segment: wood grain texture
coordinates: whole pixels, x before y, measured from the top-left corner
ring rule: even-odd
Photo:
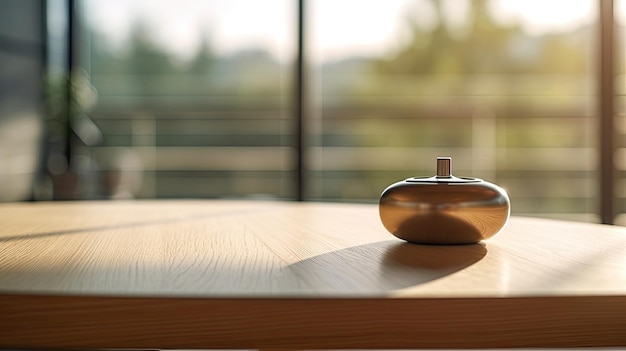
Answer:
[[[0,346],[4,348],[28,348],[39,349],[49,347],[72,349],[96,348],[187,349],[336,349],[477,348],[533,347],[600,347],[623,346],[626,338],[625,297],[604,297],[592,300],[585,297],[558,297],[419,299],[324,298],[294,299],[219,298],[215,299],[169,298],[12,296],[10,305],[5,298],[0,301],[4,316],[0,322]]]
[[[341,348],[440,348],[626,346],[626,229],[619,227],[514,217],[498,236],[480,245],[426,246],[403,243],[386,232],[380,223],[376,206],[343,204],[216,201],[141,201],[127,202],[22,203],[0,205],[0,348]]]

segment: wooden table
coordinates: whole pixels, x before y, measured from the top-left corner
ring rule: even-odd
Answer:
[[[483,244],[454,246],[424,246],[405,243],[386,232],[380,223],[376,205],[216,201],[139,201],[127,202],[20,203],[0,205],[0,348],[38,349],[43,348],[145,348],[230,349],[465,348],[626,346],[626,228],[529,218],[512,218],[503,232]]]

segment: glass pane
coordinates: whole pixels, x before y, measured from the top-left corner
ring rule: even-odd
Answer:
[[[384,188],[393,182],[417,175],[434,175],[436,156],[452,156],[454,174],[483,178],[503,186],[510,193],[513,214],[567,218],[595,221],[596,197],[595,84],[593,62],[595,1],[454,1],[400,0],[363,2],[346,0],[341,2],[317,1],[310,3],[312,16],[310,53],[313,65],[313,98],[310,173],[312,179],[311,198],[325,200],[375,202]]]
[[[90,0],[83,3],[85,35],[81,35],[81,61],[85,70],[73,72],[78,101],[75,125],[81,144],[76,162],[82,175],[82,197],[138,197],[142,198],[258,196],[276,198],[293,197],[290,100],[295,21],[293,3],[287,0],[253,1],[249,0],[123,1]]]

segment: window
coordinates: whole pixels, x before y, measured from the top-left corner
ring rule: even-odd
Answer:
[[[452,156],[456,173],[488,179],[506,187],[512,199],[512,211],[517,214],[595,220],[594,211],[598,198],[596,182],[596,132],[594,48],[594,1],[580,1],[559,16],[535,17],[551,7],[533,7],[535,2],[487,1],[466,1],[464,7],[450,1],[342,2],[341,6],[324,1],[311,3],[314,22],[312,52],[315,58],[314,124],[311,176],[314,197],[325,200],[337,199],[362,201],[376,198],[387,183],[414,175],[433,175],[436,156]],[[338,33],[346,18],[350,18],[350,28]],[[561,7],[565,3],[549,1]]]
[[[74,71],[73,79],[83,99],[75,113],[76,149],[72,152],[82,185],[80,197],[199,198],[253,197],[295,199],[298,184],[306,200],[375,202],[386,185],[411,176],[433,174],[435,156],[453,156],[455,174],[485,178],[508,189],[514,214],[600,222],[600,204],[603,197],[599,184],[604,167],[600,157],[598,29],[600,0],[569,1],[453,0],[329,1],[183,1],[114,1],[88,0],[76,15],[81,21],[75,48],[82,71]],[[616,85],[616,149],[615,212],[625,213],[623,136],[626,132],[624,112],[624,35],[626,0],[615,0],[617,75],[610,77]],[[296,96],[297,86],[304,87],[303,182],[298,182]],[[304,44],[304,73],[302,81],[296,80],[298,44]],[[304,36],[298,37],[298,3],[303,3]],[[626,223],[626,217],[617,216],[617,223]]]
[[[97,92],[97,103],[86,111],[103,134],[102,143],[81,148],[76,152],[89,162],[101,180],[90,189],[95,196],[157,198],[182,197],[234,197],[251,196],[289,199],[293,190],[292,147],[292,125],[290,103],[293,74],[289,61],[293,54],[293,38],[289,36],[295,26],[293,3],[284,0],[264,1],[232,1],[187,1],[183,3],[168,1],[89,1],[84,3],[85,33],[80,51],[85,77]]]

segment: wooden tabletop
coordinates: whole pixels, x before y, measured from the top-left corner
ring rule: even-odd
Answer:
[[[0,205],[0,348],[145,348],[230,349],[462,348],[626,346],[626,228],[583,223],[513,217],[498,236],[478,245],[436,246],[408,244],[390,235],[381,225],[375,205],[237,201],[136,201],[110,202],[13,203]]]

